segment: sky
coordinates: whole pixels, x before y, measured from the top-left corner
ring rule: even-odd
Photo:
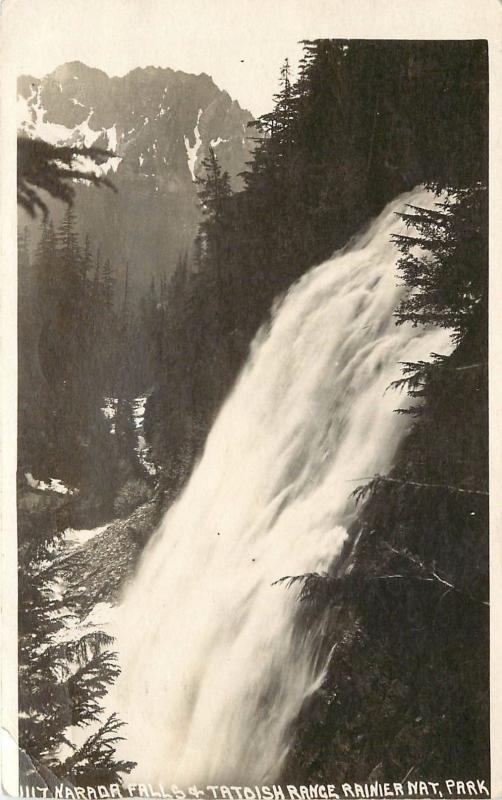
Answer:
[[[2,60],[19,74],[28,73],[40,78],[62,63],[77,60],[102,69],[110,75],[122,75],[138,66],[162,66],[197,74],[204,72],[256,116],[271,110],[273,93],[277,90],[280,66],[287,56],[295,67],[301,55],[300,39],[320,37],[405,38],[456,38],[477,29],[487,31],[487,18],[493,10],[489,1],[480,4],[461,0],[355,0],[2,0]]]

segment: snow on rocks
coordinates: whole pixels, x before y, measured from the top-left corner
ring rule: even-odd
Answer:
[[[192,176],[192,180],[196,181],[195,169],[198,155],[202,142],[199,129],[199,124],[203,111],[202,109],[199,109],[196,124],[194,130],[195,143],[192,147],[188,137],[184,135],[184,141],[187,154],[188,167]]]
[[[134,425],[137,435],[137,442],[135,451],[141,464],[149,475],[153,476],[157,474],[157,466],[149,459],[150,449],[143,434],[145,410],[148,395],[143,395],[137,397],[132,400],[132,414]],[[101,410],[105,418],[110,421],[110,433],[115,434],[115,418],[117,413],[118,399],[111,397],[104,397]]]
[[[107,529],[109,522],[108,524],[91,529],[82,529],[78,530],[71,528],[66,529],[64,533],[64,539],[63,537],[64,545],[68,548],[76,548],[81,546],[92,540],[97,535]]]
[[[49,491],[61,494],[72,494],[77,493],[78,490],[69,487],[63,484],[62,480],[55,478],[50,478],[48,482],[34,478],[31,472],[26,472],[25,477],[28,485],[33,489],[40,491]]]
[[[213,149],[217,147],[218,147],[219,144],[228,142],[230,140],[228,139],[224,139],[220,137],[211,140],[210,145]]]
[[[143,427],[145,411],[147,396],[141,396],[134,399],[133,404],[133,416],[136,429]]]
[[[133,416],[135,428],[138,434],[137,444],[135,448],[139,460],[142,465],[149,475],[153,476],[157,474],[157,466],[149,459],[150,449],[143,434],[144,419],[147,395],[136,398],[133,402]]]
[[[90,121],[95,109],[90,108],[88,116],[84,121],[72,128],[45,120],[46,110],[42,107],[40,96],[42,87],[40,84],[28,100],[22,96],[18,97],[18,128],[20,132],[31,138],[39,138],[56,146],[62,145],[92,147],[100,136],[106,135],[109,150],[115,151],[117,144],[117,134],[116,125],[95,130],[90,127]],[[82,156],[76,159],[74,163],[77,169],[90,171],[97,175],[107,174],[111,171],[116,172],[122,160],[120,156],[111,156],[100,164]],[[72,97],[71,102],[75,105],[84,107],[80,101]]]

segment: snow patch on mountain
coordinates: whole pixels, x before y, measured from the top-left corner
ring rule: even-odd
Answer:
[[[89,122],[94,111],[92,107],[86,120],[74,129],[74,134],[77,133],[77,136],[83,136],[83,144],[87,147],[91,147],[96,140],[100,136],[101,131],[96,131],[90,128]]]
[[[98,164],[91,159],[90,157],[77,155],[73,162],[73,168],[78,170],[87,172],[97,176],[97,177],[107,175],[111,172],[116,173],[118,167],[122,160],[122,158],[118,156],[109,157],[102,163]],[[80,179],[84,181],[86,179]]]
[[[188,136],[184,136],[184,141],[187,154],[188,167],[192,176],[192,180],[196,181],[195,167],[196,167],[197,158],[202,142],[199,129],[199,123],[203,110],[199,108],[196,124],[194,130],[195,145],[191,146]]]
[[[18,131],[30,138],[38,138],[55,146],[63,145],[92,147],[99,137],[105,133],[109,149],[115,151],[117,144],[117,134],[116,125],[106,128],[95,130],[91,128],[89,123],[94,112],[94,108],[90,109],[87,118],[81,123],[73,128],[69,128],[63,124],[50,122],[44,119],[46,112],[42,106],[40,98],[41,85],[34,92],[31,98],[18,97]],[[111,157],[99,165],[87,157],[79,156],[74,163],[75,169],[89,171],[97,175],[107,174],[111,171],[116,172],[122,158],[117,156]],[[73,98],[72,103],[83,107],[83,104]]]
[[[116,151],[117,141],[117,134],[116,125],[114,125],[110,128],[105,130],[107,137],[109,147],[112,151]]]
[[[167,70],[136,69],[124,76],[109,78],[104,72],[71,62],[42,77],[29,75],[20,76],[18,83],[20,128],[24,135],[59,144],[114,149],[114,157],[98,157],[99,169],[86,161],[75,162],[75,170],[108,175],[118,192],[96,191],[82,178],[75,179],[75,206],[82,234],[87,233],[108,257],[117,253],[131,262],[131,291],[134,296],[147,292],[151,278],[175,270],[180,253],[190,249],[200,220],[196,181],[211,140],[223,171],[229,171],[233,189],[238,192],[244,184],[240,175],[252,156],[252,147],[244,132],[251,117],[206,75],[190,75]],[[51,214],[61,207],[58,199],[48,198]],[[39,233],[37,228],[31,239],[35,247]],[[57,83],[61,83],[64,92],[59,92]]]
[[[224,139],[220,137],[211,140],[210,145],[213,149],[217,147],[219,144],[228,142],[230,140],[226,138]]]
[[[107,159],[107,161],[102,164],[97,168],[101,170],[101,174],[107,175],[110,172],[116,173],[119,166],[122,160],[122,158],[118,156],[114,156]]]

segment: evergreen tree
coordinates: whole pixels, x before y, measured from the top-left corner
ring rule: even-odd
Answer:
[[[80,266],[80,282],[87,288],[88,281],[93,267],[93,263],[91,243],[89,234],[86,233]]]
[[[230,179],[228,171],[223,171],[216,156],[214,149],[210,146],[208,156],[203,160],[201,165],[204,170],[204,177],[198,178],[197,183],[199,187],[198,193],[203,213],[208,219],[210,223],[217,223],[221,225],[227,205],[228,198],[231,196]]]
[[[90,735],[82,747],[70,746],[74,753],[62,762],[60,752],[62,745],[70,745],[69,730],[73,725],[84,728],[101,719],[103,708],[100,702],[119,673],[115,655],[109,649],[112,639],[102,632],[90,633],[70,641],[58,642],[58,635],[64,631],[71,614],[51,588],[51,581],[40,568],[41,562],[53,560],[54,538],[47,530],[45,538],[38,536],[36,551],[33,542],[23,536],[19,571],[19,732],[20,746],[29,756],[32,771],[38,772],[42,764],[60,779],[68,780],[83,786],[122,781],[119,773],[129,773],[134,764],[115,758],[114,745],[117,740],[108,734],[122,725],[113,714],[95,733]],[[92,747],[95,762],[88,761],[82,756]],[[31,775],[26,773],[22,779],[29,783]]]
[[[101,294],[100,290],[101,286],[101,257],[100,248],[98,247],[96,255],[94,272],[93,281],[93,288],[92,292],[93,306],[96,310],[97,314],[101,303]]]
[[[101,294],[103,303],[103,307],[105,314],[109,314],[113,311],[115,284],[115,276],[109,258],[107,258],[103,266],[101,284]]]
[[[433,210],[411,208],[409,213],[401,215],[405,222],[417,230],[418,236],[400,236],[394,237],[402,253],[399,266],[405,281],[414,291],[402,302],[398,312],[399,324],[408,321],[414,324],[435,324],[452,330],[456,341],[461,341],[468,331],[477,329],[484,338],[487,331],[487,299],[488,287],[487,264],[487,238],[483,230],[488,214],[486,188],[480,182],[471,188],[454,191],[446,202],[440,204]],[[414,251],[416,245],[427,249],[427,259]]]
[[[25,247],[25,241],[21,240],[18,267],[20,293],[19,318],[19,410],[18,463],[21,474],[27,471],[37,474],[42,469],[51,468],[55,458],[53,435],[53,419],[50,388],[52,357],[46,346],[46,333],[52,318],[52,300],[56,287],[56,238],[52,222],[43,220],[39,239],[31,265]]]
[[[207,301],[212,302],[212,312],[207,320],[205,333],[212,340],[225,346],[228,351],[227,355],[222,354],[225,361],[231,358],[232,341],[231,336],[234,325],[233,302],[234,289],[231,272],[228,268],[230,253],[231,232],[234,222],[230,207],[232,195],[229,174],[221,168],[213,148],[209,147],[209,156],[202,161],[204,173],[198,180],[198,193],[202,211],[204,217],[199,229],[201,246],[200,283],[205,284]],[[212,321],[216,327],[214,334],[209,327]]]

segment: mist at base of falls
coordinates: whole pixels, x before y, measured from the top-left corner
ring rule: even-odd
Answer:
[[[320,647],[320,630],[296,624],[299,610],[297,591],[273,583],[284,576],[327,571],[336,561],[355,515],[352,491],[363,478],[388,471],[410,420],[392,411],[407,400],[386,389],[401,374],[398,362],[425,359],[431,354],[451,351],[448,331],[395,324],[394,310],[406,291],[396,273],[397,249],[390,235],[406,231],[398,213],[408,203],[432,208],[434,197],[420,188],[391,202],[379,217],[345,248],[296,282],[274,311],[272,323],[257,334],[247,363],[210,432],[203,455],[181,496],[169,510],[146,549],[139,570],[113,620],[122,673],[111,694],[110,705],[127,724],[121,753],[138,763],[133,780],[182,784],[266,783],[277,779],[291,740],[291,729],[304,702],[322,683],[328,655]]]

